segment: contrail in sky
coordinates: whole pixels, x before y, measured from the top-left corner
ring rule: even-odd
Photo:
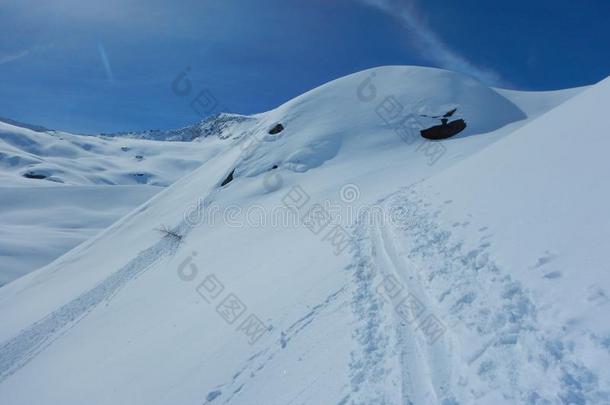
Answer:
[[[0,65],[21,59],[23,57],[27,56],[30,52],[30,51],[26,49],[15,53],[9,54],[1,54],[0,52]]]
[[[373,6],[402,21],[407,29],[413,34],[412,40],[414,45],[422,56],[439,65],[444,68],[473,76],[484,82],[494,85],[499,84],[501,80],[499,75],[491,70],[479,67],[475,65],[451,48],[433,31],[420,16],[417,10],[417,6],[415,0],[357,0],[362,3]]]
[[[98,44],[98,49],[101,57],[108,80],[112,83],[114,83],[114,78],[110,64],[105,49],[101,43]]]

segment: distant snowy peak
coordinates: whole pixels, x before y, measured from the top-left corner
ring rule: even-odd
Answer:
[[[212,135],[217,136],[221,139],[227,139],[232,137],[230,130],[234,125],[247,121],[252,121],[256,119],[250,116],[228,113],[217,113],[198,122],[178,129],[164,130],[125,131],[112,133],[102,133],[98,135],[102,137],[119,138],[141,139],[163,141],[168,141],[189,142],[199,138],[204,138]],[[0,122],[16,127],[27,129],[38,133],[53,132],[57,131],[38,125],[25,123],[0,116]],[[94,135],[83,134],[83,136],[98,136]]]
[[[232,138],[231,128],[235,125],[246,121],[255,120],[251,117],[237,114],[223,113],[218,113],[203,120],[195,124],[178,129],[172,130],[150,130],[139,132],[122,132],[107,134],[104,133],[100,136],[111,137],[122,137],[136,139],[142,139],[164,141],[171,141],[188,142],[193,141],[199,138],[205,138],[209,136],[217,136],[221,139]]]

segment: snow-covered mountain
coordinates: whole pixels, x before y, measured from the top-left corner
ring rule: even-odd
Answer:
[[[229,130],[232,126],[252,119],[251,117],[237,114],[223,113],[218,113],[207,118],[197,123],[175,130],[151,130],[139,132],[123,132],[107,134],[101,134],[105,137],[116,137],[168,141],[180,141],[185,142],[202,139],[210,136],[222,134],[227,137],[230,132]]]
[[[214,136],[196,143],[203,164],[99,234],[50,264],[0,288],[0,403],[199,404],[555,404],[610,404],[610,324],[605,316],[610,308],[610,284],[606,252],[598,247],[610,240],[610,225],[604,219],[610,196],[604,176],[609,171],[602,115],[610,96],[610,80],[585,88],[555,92],[531,93],[493,89],[463,75],[436,69],[397,66],[373,69],[338,79],[292,100],[274,110],[233,122]],[[443,141],[423,140],[420,131],[462,120],[466,129]],[[148,140],[112,138],[113,145]]]
[[[201,132],[200,139],[190,143],[132,139],[128,137],[98,137],[77,135],[51,130],[1,118],[0,123],[0,285],[45,265],[101,231],[178,179],[196,168],[223,148],[223,141],[215,137],[204,138],[216,127],[209,121],[193,126],[209,132]],[[216,117],[225,129],[231,121],[226,116]],[[169,130],[165,140],[173,140],[176,134]]]

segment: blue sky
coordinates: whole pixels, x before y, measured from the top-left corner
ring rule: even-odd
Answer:
[[[594,83],[610,75],[610,0],[515,0],[508,2],[469,0],[219,0],[4,0],[0,8],[0,116],[73,132],[90,133],[180,127],[201,119],[189,104],[199,93],[219,105],[203,109],[251,113],[265,111],[314,87],[341,76],[374,66],[405,64],[426,65],[462,71],[496,86],[536,90],[564,88]],[[184,72],[192,86],[189,93],[181,97],[171,90],[173,80]]]

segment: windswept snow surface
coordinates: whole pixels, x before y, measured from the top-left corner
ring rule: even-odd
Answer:
[[[229,137],[234,124],[243,120],[226,115],[212,122],[202,123],[197,126],[201,138],[193,142],[163,142],[115,137],[97,137],[76,135],[8,121],[0,121],[0,286],[45,265],[101,231],[187,173],[191,172],[223,148],[223,137]],[[186,129],[169,134],[184,133]]]
[[[610,225],[604,219],[610,197],[603,174],[610,172],[604,155],[609,145],[600,116],[610,97],[610,80],[585,89],[533,94],[491,89],[467,77],[442,70],[410,67],[384,67],[357,73],[319,87],[275,109],[239,123],[199,167],[95,237],[45,267],[0,287],[0,403],[197,404],[560,404],[609,404],[610,325],[607,320],[610,298],[607,256],[601,246],[610,239]],[[457,108],[455,116],[468,122],[465,132],[442,142],[422,140],[418,131],[439,122],[435,117]],[[267,131],[281,122],[285,130],[271,136]]]

